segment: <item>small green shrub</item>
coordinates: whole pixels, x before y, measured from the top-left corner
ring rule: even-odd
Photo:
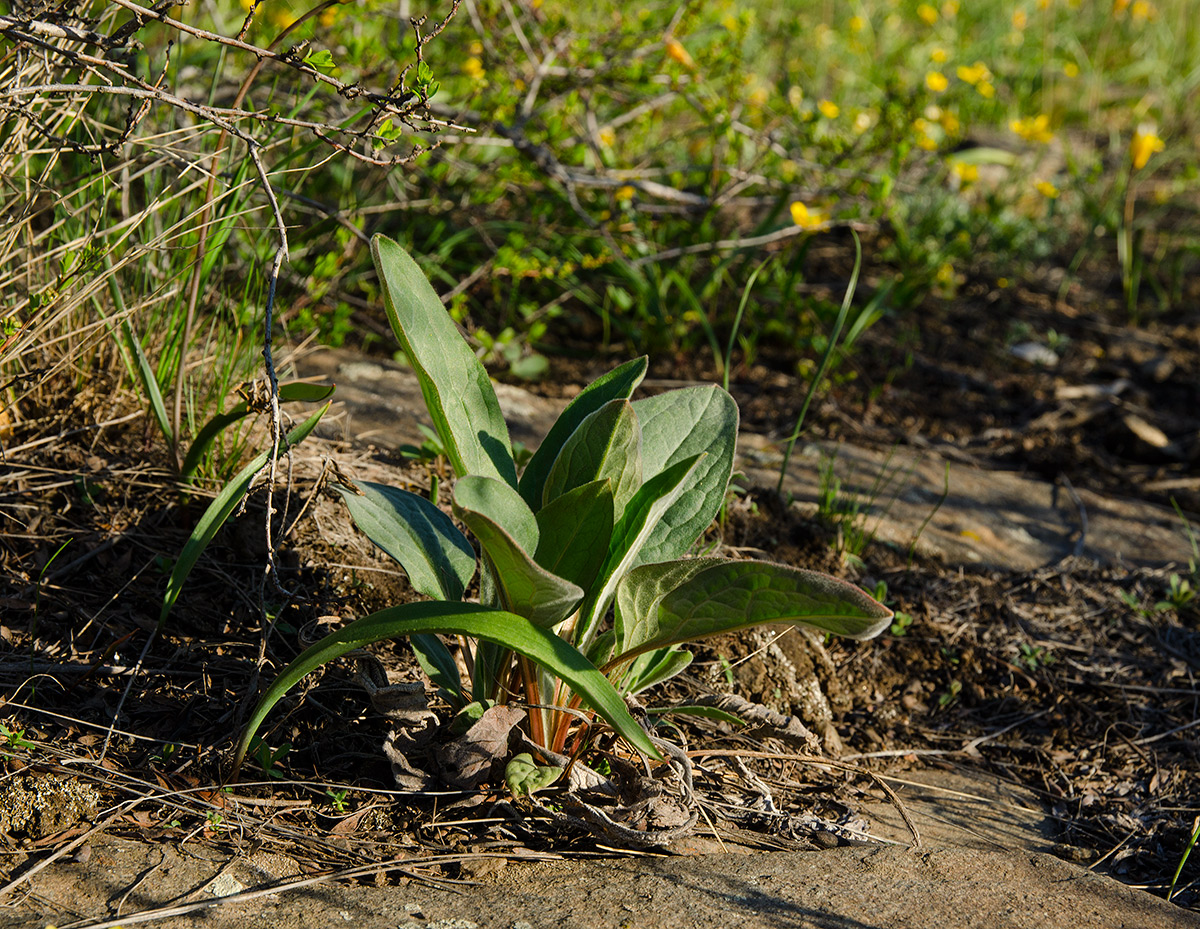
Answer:
[[[359,619],[312,646],[291,663],[265,693],[241,737],[239,763],[271,707],[304,675],[351,650],[384,639],[407,635],[422,665],[455,709],[523,697],[531,709],[528,733],[535,743],[560,753],[574,730],[579,705],[600,716],[640,751],[657,757],[651,741],[627,711],[624,698],[678,674],[693,657],[681,645],[700,638],[764,623],[792,622],[855,638],[870,638],[889,626],[893,614],[858,588],[827,575],[772,563],[686,556],[719,512],[732,471],[739,413],[731,396],[717,385],[692,387],[630,401],[648,366],[645,357],[624,363],[591,383],[568,405],[519,476],[508,435],[490,379],[417,265],[398,244],[378,235],[372,248],[393,330],[419,379],[429,414],[457,479],[452,493],[454,513],[479,542],[482,603],[462,599],[478,567],[474,547],[446,515],[422,496],[366,481],[340,488],[358,527],[405,569],[413,588],[432,600],[394,606]],[[438,634],[461,636],[468,642],[469,683],[462,682],[456,661]]]

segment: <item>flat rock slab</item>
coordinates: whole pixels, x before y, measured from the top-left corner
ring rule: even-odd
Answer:
[[[917,550],[953,565],[975,565],[1005,570],[1030,571],[1074,555],[1107,564],[1154,567],[1187,563],[1191,550],[1182,525],[1172,510],[1135,500],[1117,499],[1012,472],[988,470],[956,456],[947,458],[936,451],[899,446],[887,454],[843,444],[826,443],[798,446],[787,469],[783,490],[815,512],[830,463],[841,488],[842,501],[857,506],[861,528],[877,539],[907,550],[915,541]],[[419,425],[430,425],[419,386],[410,369],[390,361],[366,358],[344,350],[321,350],[295,362],[300,375],[336,383],[337,416],[325,428],[325,434],[390,449],[423,443]],[[554,422],[566,401],[544,398],[508,384],[496,387],[513,439],[533,449]],[[739,440],[739,467],[751,485],[775,487],[783,457],[780,445],[765,437],[743,434]]]
[[[170,848],[111,839],[94,848],[87,866],[66,862],[41,871],[0,914],[3,929],[51,924],[85,926],[156,923],[178,929],[242,929],[249,926],[325,929],[342,924],[360,929],[549,929],[562,927],[688,929],[725,929],[729,927],[810,927],[814,929],[954,929],[973,926],[994,929],[1200,929],[1200,916],[1072,864],[1038,853],[968,849],[845,847],[825,851],[711,855],[691,858],[653,857],[507,864],[475,883],[431,885],[414,880],[404,886],[374,887],[311,882],[306,886],[264,886],[264,867],[253,859],[219,862]]]

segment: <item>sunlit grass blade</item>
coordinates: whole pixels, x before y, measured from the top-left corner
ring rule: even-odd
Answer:
[[[222,490],[207,508],[181,551],[168,582],[158,622],[158,629],[164,624],[181,592],[183,586],[194,565],[220,528],[246,493],[254,477],[268,461],[271,452],[263,452],[242,469]],[[279,454],[296,445],[311,433],[330,406],[328,402],[303,423],[289,432],[285,443],[280,443]]]

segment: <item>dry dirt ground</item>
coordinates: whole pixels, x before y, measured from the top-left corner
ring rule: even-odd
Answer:
[[[380,749],[387,723],[371,711],[348,666],[334,666],[304,683],[273,717],[262,753],[237,785],[224,787],[232,739],[255,693],[315,630],[411,595],[403,578],[356,535],[341,505],[318,488],[326,464],[427,489],[436,463],[411,466],[394,450],[322,440],[297,453],[287,489],[277,493],[278,583],[264,580],[264,490],[258,490],[201,561],[168,625],[154,633],[169,564],[208,501],[174,487],[137,401],[95,382],[80,392],[45,391],[6,434],[0,476],[0,721],[0,858],[15,919],[45,918],[47,861],[68,881],[125,841],[149,856],[128,882],[60,917],[60,924],[96,925],[166,900],[185,908],[203,896],[197,886],[146,897],[171,855],[226,861],[265,853],[293,863],[290,876],[377,885],[497,879],[486,862],[547,855],[583,861],[628,854],[507,801],[502,787],[399,795]],[[853,577],[910,618],[874,642],[815,645],[800,637],[747,636],[710,642],[658,702],[670,706],[725,691],[803,718],[823,739],[816,755],[759,731],[678,717],[676,734],[694,754],[703,817],[695,835],[729,851],[836,848],[859,871],[872,830],[864,809],[887,798],[881,785],[941,767],[982,771],[1029,792],[1048,818],[1049,842],[1075,879],[1103,873],[1164,898],[1200,814],[1199,605],[1181,585],[1200,583],[1195,565],[1068,557],[1034,568],[951,564],[880,540],[848,553],[846,507],[818,516],[760,486],[747,486],[713,540],[728,548]],[[1131,328],[1070,291],[1062,302],[1034,289],[967,295],[907,330],[887,319],[847,363],[858,370],[816,404],[812,433],[869,448],[929,447],[982,467],[1010,469],[1129,502],[1180,506],[1179,533],[1200,517],[1200,319],[1182,315]],[[734,372],[744,425],[770,440],[789,430],[804,387],[777,361]],[[1012,354],[1021,342],[1054,329],[1058,361],[1037,366]],[[1173,903],[1200,911],[1199,852],[1180,874]],[[1151,900],[1132,925],[1191,924],[1192,915]],[[710,374],[684,358],[656,361],[658,383]],[[395,680],[419,674],[402,643],[378,651]],[[812,925],[906,925],[866,914],[809,918]],[[593,373],[586,364],[561,362],[555,385]],[[894,887],[902,879],[890,852],[875,860]]]

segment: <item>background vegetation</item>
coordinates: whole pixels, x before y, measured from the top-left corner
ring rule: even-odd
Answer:
[[[1058,0],[781,6],[768,4],[598,5],[585,12],[554,2],[328,2],[196,3],[140,16],[131,0],[97,1],[70,15],[36,3],[12,3],[0,23],[0,181],[3,185],[3,377],[9,418],[37,418],[42,387],[65,377],[81,390],[131,384],[152,404],[174,456],[209,415],[234,403],[233,388],[257,370],[273,260],[287,234],[273,338],[370,345],[386,331],[365,243],[372,232],[388,233],[414,251],[488,361],[525,378],[544,374],[546,354],[601,351],[688,355],[719,374],[732,336],[734,366],[764,361],[789,373],[810,374],[825,344],[854,252],[847,229],[861,232],[867,264],[843,351],[878,317],[927,313],[935,300],[1009,289],[1032,278],[1066,296],[1079,275],[1099,283],[1127,322],[1167,315],[1189,296],[1200,244],[1196,206],[1199,31],[1186,1],[1095,4]],[[218,442],[216,474],[228,475],[242,452],[236,436]],[[747,277],[766,262],[735,334],[734,318]]]

